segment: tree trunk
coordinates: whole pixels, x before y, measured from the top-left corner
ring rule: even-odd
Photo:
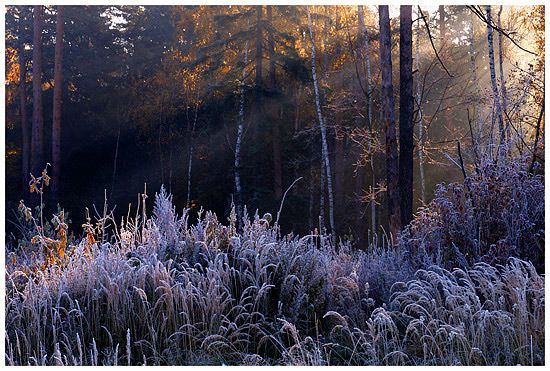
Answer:
[[[374,150],[373,152],[374,144],[374,132],[372,118],[372,95],[373,89],[370,57],[369,38],[368,32],[365,26],[363,5],[358,5],[358,21],[360,34],[364,44],[364,49],[367,77],[366,85],[367,87],[367,122],[369,133],[368,145],[367,149],[369,153],[369,161],[371,170],[372,186],[373,192],[376,185],[376,177],[374,165]],[[376,222],[376,204],[375,199],[372,199],[370,203],[371,215],[371,228],[373,233],[377,231]]]
[[[502,112],[500,98],[497,85],[495,69],[495,63],[493,41],[493,29],[491,25],[491,5],[485,6],[487,21],[487,30],[488,46],[489,62],[491,81],[493,95],[495,108],[495,114],[499,127],[500,141],[498,149],[499,157],[501,160],[505,160],[505,132]]]
[[[332,180],[327,139],[327,131],[321,109],[319,89],[316,72],[315,58],[315,46],[313,34],[313,29],[311,19],[311,15],[308,6],[307,11],[309,28],[309,32],[312,44],[311,48],[312,54],[312,66],[311,66],[317,112],[321,130],[322,142],[322,153],[324,161],[326,173],[328,190],[329,210],[329,217],[331,232],[335,233],[334,212],[334,208],[333,193]]]
[[[345,170],[346,166],[345,155],[346,132],[345,121],[346,119],[343,114],[337,113],[335,118],[334,127],[335,146],[334,161],[335,166],[334,171],[334,210],[336,218],[341,218],[345,207]],[[338,7],[333,7],[336,14],[334,23],[335,29],[335,33],[338,34],[342,28]],[[348,90],[346,84],[345,76],[343,67],[342,66],[338,72],[342,91],[344,92]],[[335,37],[335,55],[338,56],[342,55],[342,45],[339,38]]]
[[[56,26],[55,61],[54,62],[54,81],[53,104],[52,135],[52,177],[51,188],[52,206],[56,207],[59,196],[59,192],[61,168],[61,103],[63,79],[62,76],[63,49],[64,19],[64,7],[59,5],[57,9]]]
[[[401,202],[401,222],[404,227],[412,220],[413,198],[413,149],[414,145],[413,141],[414,133],[413,115],[414,109],[412,65],[412,6],[407,6],[401,5],[400,10],[400,102],[399,127],[400,144],[399,165],[399,179]]]
[[[282,197],[282,166],[280,142],[280,131],[279,124],[281,121],[277,122],[274,115],[275,105],[274,103],[271,108],[272,120],[272,141],[273,145],[274,191],[276,199],[280,201]],[[267,21],[270,26],[268,33],[269,72],[269,82],[272,93],[276,90],[276,76],[275,53],[275,46],[272,28],[272,7],[270,4],[267,8]]]
[[[199,104],[197,100],[195,107],[195,112],[192,126],[189,137],[190,142],[189,147],[188,169],[187,180],[187,202],[186,204],[189,209],[191,205],[191,189],[192,169],[194,149],[194,139],[196,126],[198,115]]]
[[[31,152],[31,170],[34,175],[38,175],[41,171],[44,165],[44,143],[42,99],[42,88],[41,84],[42,80],[42,26],[43,6],[35,6],[33,12],[33,61],[32,65],[33,87],[33,106]]]
[[[22,189],[25,193],[28,187],[30,168],[30,137],[28,117],[27,107],[26,86],[27,69],[25,57],[24,45],[21,41],[19,52],[19,66],[20,70],[19,83],[19,106],[21,122],[22,146]]]
[[[243,67],[242,78],[239,91],[240,95],[239,108],[238,125],[235,149],[234,169],[235,175],[235,198],[237,221],[237,230],[241,231],[242,219],[242,199],[241,176],[240,172],[241,154],[241,147],[244,130],[244,114],[245,92],[245,84],[244,80],[246,75],[246,72]],[[244,59],[244,66],[246,66],[248,62],[248,39],[245,44]]]
[[[392,76],[391,43],[391,35],[389,13],[388,6],[379,6],[380,46],[380,61],[382,76],[381,92],[382,112],[382,119],[385,131],[386,170],[387,186],[388,218],[390,232],[392,236],[392,242],[396,243],[396,238],[401,226],[400,209],[400,199],[398,183],[398,156],[395,121],[394,102]]]
[[[471,79],[474,86],[474,99],[475,121],[474,125],[475,131],[472,132],[473,140],[474,153],[479,154],[479,148],[481,144],[482,134],[482,128],[481,113],[479,101],[480,95],[479,83],[478,79],[476,61],[477,54],[475,50],[474,16],[472,14],[470,22],[470,29],[469,40],[471,72]],[[476,158],[476,161],[479,161],[479,158]]]
[[[502,107],[503,119],[507,110],[507,96],[506,81],[504,73],[503,64],[503,37],[502,32],[498,31],[498,36],[499,62],[499,68],[501,88]],[[500,31],[502,30],[501,21],[501,15],[503,8],[501,4],[499,10],[497,17],[497,25]],[[510,124],[508,121],[505,126],[505,134],[508,142],[510,142]]]
[[[426,202],[425,195],[425,185],[424,162],[424,120],[422,108],[422,87],[420,83],[420,77],[418,77],[416,85],[416,97],[418,108],[418,139],[419,169],[421,200],[423,206]],[[415,58],[415,67],[417,71],[417,77],[420,76],[420,21],[421,23],[420,14],[418,14],[416,26]]]

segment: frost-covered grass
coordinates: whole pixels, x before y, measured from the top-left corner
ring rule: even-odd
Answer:
[[[281,236],[270,215],[243,218],[243,230],[238,234],[235,213],[223,224],[211,213],[201,213],[196,224],[190,226],[186,211],[178,216],[169,196],[162,190],[156,197],[152,216],[148,218],[143,207],[117,225],[106,216],[95,224],[87,223],[83,238],[66,241],[60,238],[59,216],[49,235],[23,242],[7,256],[6,289],[6,363],[18,365],[137,365],[240,364],[331,365],[527,365],[544,363],[544,279],[530,262],[511,257],[501,265],[473,261],[465,268],[447,270],[430,262],[436,261],[429,255],[410,260],[410,249],[385,247],[379,242],[363,250],[354,250],[345,241],[333,247],[330,236],[309,235],[301,237]],[[43,244],[42,252],[34,255],[28,252],[37,244]],[[27,218],[34,219],[29,209],[22,209]]]

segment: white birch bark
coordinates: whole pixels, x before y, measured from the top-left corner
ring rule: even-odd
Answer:
[[[322,153],[325,165],[326,174],[328,190],[329,212],[329,217],[331,232],[335,234],[334,211],[333,192],[331,172],[327,140],[327,131],[321,109],[318,84],[316,72],[315,57],[315,47],[311,17],[309,7],[307,7],[307,11],[310,37],[312,44],[311,43],[312,59],[312,66],[311,66],[317,112],[321,131],[322,141]]]
[[[502,32],[498,31],[498,43],[499,63],[500,83],[501,89],[502,109],[503,117],[508,112],[507,107],[507,98],[506,81],[504,73],[503,64],[503,39]],[[501,4],[497,16],[497,25],[500,31],[502,30],[501,21],[501,15],[503,8]],[[509,121],[505,126],[505,133],[508,141],[510,141],[510,132]]]
[[[235,172],[235,185],[236,203],[237,225],[238,227],[242,222],[242,208],[241,201],[242,193],[240,172],[241,154],[241,147],[244,129],[244,109],[245,97],[244,80],[246,75],[243,67],[242,78],[240,85],[240,97],[239,106],[238,125],[235,152],[235,158],[234,162]],[[248,39],[245,44],[244,61],[244,65],[246,66],[248,62]]]
[[[499,93],[496,80],[494,51],[493,38],[493,29],[491,25],[491,6],[487,5],[485,8],[487,20],[487,28],[488,48],[489,62],[491,81],[494,102],[495,110],[495,115],[499,126],[500,142],[498,148],[499,159],[505,159],[505,135],[501,104]]]
[[[479,153],[478,149],[479,149],[481,143],[482,137],[482,126],[480,104],[479,100],[480,96],[479,84],[477,72],[477,67],[476,63],[477,55],[475,48],[474,17],[472,14],[470,21],[469,44],[469,48],[471,71],[471,78],[474,90],[474,100],[475,120],[473,128],[474,151],[475,153]]]

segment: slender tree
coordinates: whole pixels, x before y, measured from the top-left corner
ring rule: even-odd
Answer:
[[[386,166],[388,215],[388,220],[391,234],[394,243],[401,226],[400,207],[400,198],[398,182],[398,153],[396,135],[394,103],[392,76],[391,43],[391,34],[389,12],[388,6],[379,6],[380,49],[380,62],[382,75],[381,92],[382,114],[382,121],[384,125],[385,137]]]
[[[505,157],[505,131],[500,98],[497,85],[495,69],[495,62],[493,40],[493,29],[491,17],[491,5],[485,6],[487,22],[487,31],[488,47],[489,63],[491,82],[493,97],[495,108],[495,113],[498,124],[500,137],[500,141],[498,149],[499,158],[503,160]]]
[[[59,5],[57,9],[56,26],[56,35],[54,69],[54,81],[53,104],[52,135],[52,183],[51,187],[52,205],[54,206],[58,203],[61,168],[61,104],[63,79],[62,76],[63,50],[64,18],[64,7]]]
[[[335,214],[337,217],[341,217],[345,206],[345,156],[345,146],[347,134],[345,124],[345,118],[337,114],[337,116],[334,121],[334,176],[334,202]],[[335,13],[334,26],[336,35],[335,42],[334,54],[340,56],[343,50],[341,41],[337,36],[342,28],[342,25],[338,7],[336,6],[332,7]],[[344,70],[344,68],[340,68],[338,72],[338,77],[341,91],[348,91]]]
[[[242,77],[240,82],[239,93],[240,97],[239,104],[238,125],[235,149],[234,170],[235,174],[235,197],[237,220],[237,227],[239,231],[242,221],[242,198],[241,175],[241,148],[244,131],[244,124],[245,114],[244,110],[245,98],[245,82],[246,72],[243,67]],[[245,45],[243,66],[248,65],[248,40],[246,40]]]
[[[425,142],[424,133],[424,120],[422,102],[422,87],[420,83],[420,78],[416,78],[416,99],[418,107],[418,146],[419,168],[420,187],[421,199],[422,204],[425,204],[426,200],[425,195],[425,184],[424,161],[424,146]],[[420,21],[421,23],[420,15],[420,11],[418,11],[416,26],[415,55],[415,66],[417,77],[420,73]]]
[[[402,6],[400,8],[400,79],[400,103],[399,126],[399,143],[400,147],[399,162],[399,183],[401,203],[401,222],[403,226],[407,225],[412,219],[413,197],[413,163],[414,131],[413,116],[414,106],[413,87],[412,64],[412,6]]]
[[[191,205],[191,190],[192,170],[194,150],[194,143],[196,126],[198,117],[199,102],[199,98],[197,95],[195,103],[195,107],[193,121],[192,125],[190,125],[189,120],[188,113],[188,109],[186,109],[188,124],[189,148],[188,160],[187,183],[187,204],[188,209]],[[191,99],[189,92],[189,89],[187,89],[188,95],[187,99],[189,103]]]
[[[369,131],[369,135],[367,147],[367,150],[369,154],[369,162],[371,170],[371,182],[372,190],[376,189],[376,176],[374,164],[374,130],[372,118],[372,98],[373,92],[372,73],[370,57],[369,35],[365,25],[364,16],[364,10],[362,5],[358,5],[358,17],[360,40],[363,41],[367,77],[366,81],[367,103],[367,126]],[[376,223],[376,202],[374,198],[370,201],[371,221],[371,229],[373,233],[377,230]]]
[[[474,151],[472,152],[479,154],[479,148],[481,143],[482,133],[481,113],[479,99],[480,93],[476,62],[477,56],[475,48],[475,42],[474,17],[472,14],[470,19],[469,42],[470,63],[471,69],[471,81],[473,85],[474,93],[474,103],[475,121],[471,135],[473,143]],[[475,161],[479,160],[477,157]]]
[[[503,62],[503,39],[501,19],[501,15],[504,7],[500,4],[499,10],[497,14],[497,25],[499,30],[498,35],[498,42],[499,64],[500,81],[501,91],[502,106],[503,118],[508,111],[508,98],[506,86],[506,81],[504,73]],[[510,125],[508,122],[505,126],[505,134],[507,138],[507,141],[510,141]]]
[[[322,139],[322,152],[324,167],[326,174],[328,190],[329,212],[329,218],[331,230],[334,234],[335,229],[334,216],[334,208],[333,193],[331,169],[330,164],[328,146],[327,131],[323,115],[321,110],[320,97],[316,69],[315,43],[314,40],[312,22],[309,7],[307,8],[309,31],[311,42],[311,59],[312,63],[311,68],[315,96],[316,108],[320,126]]]
[[[22,145],[22,189],[25,190],[28,188],[29,175],[30,171],[30,136],[27,107],[27,98],[26,91],[27,87],[26,83],[27,73],[27,62],[25,56],[25,45],[22,40],[19,45],[18,57],[19,59],[19,107],[21,123]]]
[[[35,175],[39,173],[44,165],[44,145],[42,97],[42,25],[43,7],[39,5],[33,8],[33,58],[32,69],[33,91],[33,105],[32,128],[31,151],[31,170]]]

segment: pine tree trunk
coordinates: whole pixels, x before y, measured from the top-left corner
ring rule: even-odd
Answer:
[[[42,28],[43,6],[35,6],[33,12],[33,61],[32,66],[33,88],[33,106],[31,152],[31,171],[36,176],[40,173],[44,165],[44,143],[42,99]]]
[[[495,64],[493,40],[493,29],[491,25],[491,5],[485,6],[487,21],[488,54],[492,89],[494,101],[496,118],[498,122],[499,127],[500,141],[498,149],[499,159],[504,160],[505,158],[505,131],[502,113],[500,98],[497,85],[495,69]]]
[[[280,201],[282,197],[282,166],[280,142],[280,131],[279,124],[281,121],[277,122],[274,116],[274,107],[271,107],[272,123],[272,141],[273,145],[274,191],[276,199]],[[274,38],[272,30],[273,25],[272,24],[272,5],[267,5],[267,21],[270,26],[268,33],[269,72],[269,82],[271,91],[274,92],[276,88],[276,76],[275,53],[275,47]]]
[[[334,212],[333,189],[330,162],[329,157],[327,131],[321,109],[319,89],[316,72],[315,58],[315,47],[311,17],[309,6],[307,9],[309,29],[310,38],[312,43],[311,47],[312,55],[312,66],[311,66],[314,89],[316,104],[316,108],[321,130],[322,142],[322,153],[324,161],[327,181],[329,208],[329,217],[331,232],[335,234]]]
[[[26,86],[27,68],[24,53],[24,44],[21,42],[19,52],[19,66],[20,70],[19,83],[19,106],[21,122],[22,148],[22,191],[27,191],[28,187],[30,168],[30,136],[27,107]]]
[[[416,86],[416,98],[418,106],[418,138],[419,170],[421,201],[424,206],[426,201],[425,194],[425,185],[424,162],[424,145],[425,141],[424,134],[424,120],[422,106],[422,87],[420,83],[420,78],[418,76]],[[415,55],[415,60],[417,75],[420,76],[420,23],[421,21],[419,13],[417,17],[416,30]]]
[[[413,87],[412,64],[412,6],[407,6],[401,5],[400,10],[400,88],[399,141],[400,146],[399,163],[399,181],[401,201],[401,223],[404,227],[412,220],[413,198],[413,163],[414,131],[413,116],[414,108]]]
[[[388,6],[379,6],[380,46],[380,61],[382,76],[381,92],[382,112],[382,121],[384,125],[385,137],[387,191],[388,213],[388,219],[390,232],[392,236],[392,242],[396,243],[396,238],[401,226],[400,207],[400,199],[398,183],[398,156],[395,121],[394,102],[392,76],[391,43],[391,35],[389,13]]]
[[[64,19],[64,7],[59,5],[57,9],[56,26],[55,61],[54,64],[54,83],[53,102],[52,141],[52,179],[51,186],[52,206],[56,207],[59,196],[59,192],[61,168],[61,103],[63,79],[62,76],[63,49]]]

